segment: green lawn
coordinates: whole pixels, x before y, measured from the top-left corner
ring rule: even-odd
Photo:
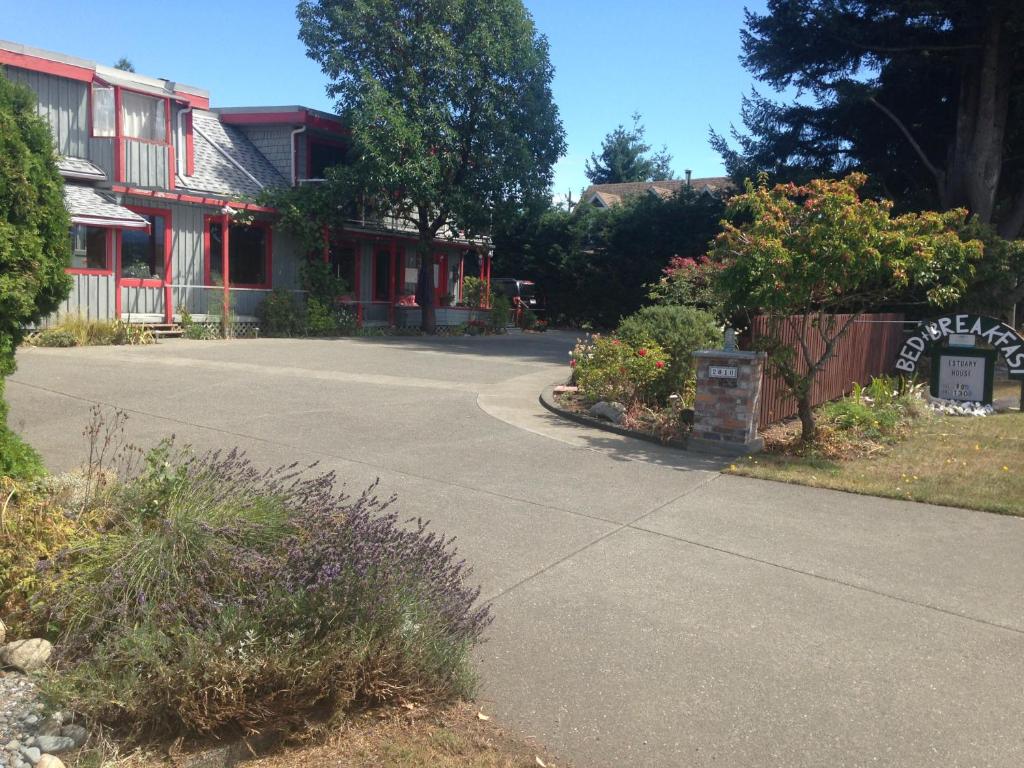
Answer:
[[[926,415],[915,420],[909,438],[869,456],[842,460],[762,454],[739,460],[726,471],[733,474],[861,493],[1024,516],[1024,415],[1014,412],[982,418],[969,418]]]

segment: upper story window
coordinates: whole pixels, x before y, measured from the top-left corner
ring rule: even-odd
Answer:
[[[325,178],[325,172],[330,167],[344,164],[346,155],[345,147],[337,143],[311,140],[309,146],[309,157],[308,178],[317,179]]]
[[[151,97],[127,91],[122,91],[122,130],[124,136],[158,142],[166,142],[166,117],[164,100]]]
[[[94,84],[91,89],[92,107],[92,135],[98,137],[111,137],[115,136],[116,127],[115,122],[115,107],[114,88],[109,86],[102,86]]]

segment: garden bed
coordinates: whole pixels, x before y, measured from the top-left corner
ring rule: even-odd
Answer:
[[[686,437],[689,431],[688,425],[681,425],[677,431],[669,432],[658,428],[656,418],[641,413],[639,417],[627,417],[626,424],[618,425],[606,420],[589,414],[589,406],[581,395],[575,391],[559,391],[557,386],[553,385],[548,387],[541,393],[540,402],[547,409],[553,413],[580,424],[614,433],[680,449],[687,449]]]

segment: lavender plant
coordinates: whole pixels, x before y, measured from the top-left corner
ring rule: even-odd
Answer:
[[[458,557],[452,540],[431,532],[422,520],[401,522],[395,499],[378,497],[376,484],[354,498],[341,489],[333,473],[315,474],[295,464],[261,472],[239,451],[194,456],[166,441],[147,455],[144,471],[121,486],[116,501],[118,513],[109,530],[66,552],[51,569],[51,620],[62,628],[58,667],[48,684],[51,695],[77,711],[133,736],[222,732],[226,729],[292,728],[356,704],[468,696],[473,686],[468,655],[490,621],[490,608],[478,604],[479,590],[468,585],[470,570]]]

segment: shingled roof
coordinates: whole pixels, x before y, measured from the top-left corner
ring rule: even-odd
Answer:
[[[625,200],[646,193],[656,195],[664,200],[671,197],[688,184],[695,192],[714,194],[728,190],[733,186],[730,177],[708,177],[706,178],[693,178],[688,182],[684,179],[662,180],[646,182],[635,182],[600,184],[592,185],[584,191],[580,199],[580,204],[591,204],[600,207],[610,207],[620,204]]]
[[[256,197],[263,188],[288,186],[288,182],[238,128],[223,124],[215,114],[197,109],[192,114],[194,133],[194,173],[190,176],[176,175],[176,186],[192,191],[202,192],[233,198]]]

